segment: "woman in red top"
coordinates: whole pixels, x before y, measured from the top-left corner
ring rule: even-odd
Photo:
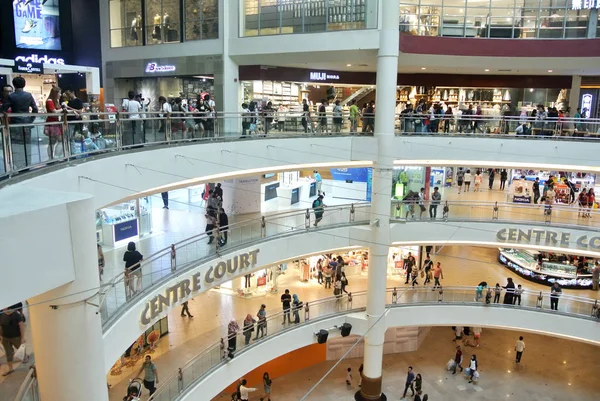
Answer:
[[[587,217],[590,218],[592,217],[590,212],[594,209],[595,199],[594,189],[589,189],[588,194],[588,201],[587,205],[588,209]]]
[[[586,217],[586,212],[588,201],[587,189],[582,189],[578,198],[579,208],[578,216],[585,217]]]
[[[59,157],[64,156],[64,149],[62,149],[62,136],[63,132],[62,128],[62,124],[47,124],[43,133],[49,137],[49,144],[47,149],[49,160],[53,159],[58,154]],[[59,114],[63,113],[59,100],[61,89],[57,86],[53,86],[46,101],[46,112],[49,114],[56,114],[47,117],[46,122],[49,123],[55,123],[60,121]],[[60,152],[56,152],[57,148],[61,148]]]

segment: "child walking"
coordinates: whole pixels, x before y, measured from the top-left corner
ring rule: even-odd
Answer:
[[[346,383],[348,387],[351,387],[352,383],[352,375],[351,371],[352,371],[351,367],[349,367],[347,368]]]
[[[499,303],[500,297],[500,296],[502,289],[499,284],[500,283],[497,283],[494,289],[494,303]]]

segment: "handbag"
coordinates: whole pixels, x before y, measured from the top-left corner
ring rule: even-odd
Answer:
[[[17,350],[15,353],[14,357],[19,360],[24,361],[26,357],[26,349],[25,344],[22,344]]]
[[[421,278],[424,278],[425,274],[423,270],[421,270],[420,275]]]

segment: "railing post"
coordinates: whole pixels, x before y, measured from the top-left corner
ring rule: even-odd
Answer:
[[[438,302],[443,302],[443,295],[444,293],[442,287],[439,287],[438,296]]]
[[[4,157],[4,162],[5,172],[10,172],[12,169],[12,155],[11,140],[9,122],[9,118],[7,113],[3,113],[3,127],[4,125],[2,140],[3,149]]]
[[[350,209],[350,221],[351,223],[355,221],[355,210],[354,205],[352,202]]]
[[[305,317],[305,321],[309,321],[310,319],[310,314],[309,303],[307,302],[306,301],[304,309]]]
[[[397,304],[398,296],[397,290],[395,286],[393,289],[392,296],[392,304]]]
[[[545,224],[551,224],[551,220],[552,206],[553,205],[549,204],[545,206],[544,214],[545,218]]]
[[[174,244],[172,244],[171,247],[170,253],[171,267],[171,271],[174,272],[175,272],[176,268],[176,248]]]
[[[591,315],[593,317],[599,318],[600,317],[599,310],[598,300],[595,300],[595,302],[592,306]]]
[[[310,228],[310,209],[307,208],[306,210],[305,217],[305,228],[308,229]]]
[[[498,202],[495,202],[495,204],[493,208],[493,211],[492,220],[498,220],[498,210],[499,210],[498,206]]]
[[[116,146],[117,150],[121,150],[123,145],[122,124],[120,113],[117,111],[115,115],[116,123],[115,127],[116,133],[115,131]]]
[[[442,216],[444,221],[448,221],[449,209],[448,201],[446,201],[443,208],[443,216]]]
[[[261,238],[265,238],[266,236],[266,225],[265,216],[262,216],[261,219]]]
[[[165,138],[167,142],[170,142],[172,140],[171,125],[171,113],[167,113],[166,115],[165,122]]]
[[[540,291],[538,296],[537,297],[536,308],[542,308],[543,304],[543,296],[541,291]]]
[[[71,143],[69,136],[68,115],[68,114],[67,110],[63,110],[63,132],[62,139],[63,153],[64,157],[69,157],[72,155],[72,151],[70,147]]]
[[[351,310],[352,308],[352,301],[353,299],[351,291],[349,294],[348,292],[348,309]]]

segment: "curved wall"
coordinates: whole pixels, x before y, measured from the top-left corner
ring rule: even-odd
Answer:
[[[228,250],[219,258],[182,272],[149,291],[146,295],[130,305],[113,321],[106,322],[104,329],[105,368],[107,372],[121,354],[140,334],[187,298],[181,298],[160,310],[158,294],[169,297],[169,289],[180,288],[187,279],[189,287],[194,291],[189,293],[188,297],[201,293],[226,281],[240,277],[254,270],[305,255],[353,247],[368,247],[372,245],[372,236],[368,225],[359,226],[355,225],[318,230],[298,231],[288,236],[265,240],[254,245],[235,250]],[[395,244],[448,244],[499,247],[508,243],[498,238],[498,231],[506,229],[539,230],[568,234],[571,239],[567,248],[574,252],[600,257],[600,251],[583,250],[576,241],[585,235],[589,239],[597,233],[583,230],[562,230],[546,226],[524,225],[507,226],[503,223],[485,223],[471,222],[457,223],[427,222],[392,223],[390,239]],[[224,270],[221,279],[214,278],[215,267],[221,262],[231,260],[231,266],[235,265],[234,261],[239,255],[252,253],[257,256],[256,261],[244,269],[238,269],[229,274]],[[542,249],[566,249],[559,244],[554,246],[532,244],[521,241],[519,247]],[[421,324],[432,325],[434,321]],[[150,313],[154,307],[156,313]],[[570,332],[564,336],[571,336]]]
[[[261,175],[268,172],[317,168],[360,166],[368,166],[378,155],[377,141],[370,137],[306,137],[300,138],[216,142],[134,150],[118,155],[84,159],[67,167],[53,171],[49,171],[14,184],[15,187],[40,188],[90,194],[94,196],[95,207],[99,209],[109,204],[146,194],[159,192],[160,187],[167,186],[171,189],[237,176]],[[521,167],[541,168],[551,166],[555,169],[581,171],[600,171],[596,156],[600,151],[600,142],[563,141],[510,138],[476,137],[400,136],[394,138],[394,148],[383,150],[393,156],[397,165],[463,165]],[[10,187],[1,190],[7,191]]]
[[[426,305],[396,306],[390,309],[385,319],[386,328],[394,327],[425,326],[451,326],[456,325],[471,326],[480,326],[486,328],[498,328],[551,335],[600,345],[600,330],[596,321],[574,318],[549,312],[541,312],[529,309],[518,309],[498,307],[436,304]],[[216,368],[182,395],[177,401],[188,401],[200,399],[210,399],[218,395],[235,378],[242,377],[248,372],[277,357],[315,342],[314,331],[345,322],[352,324],[352,335],[363,335],[367,328],[364,312],[354,312],[300,325],[293,329],[267,339],[237,354],[233,362],[223,364]],[[335,330],[329,335],[339,335]]]

